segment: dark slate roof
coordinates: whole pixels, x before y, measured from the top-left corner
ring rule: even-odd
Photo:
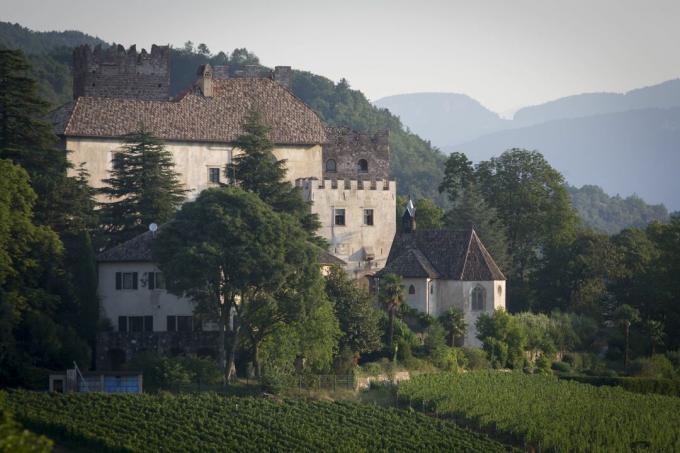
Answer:
[[[347,263],[343,260],[337,257],[323,249],[319,248],[318,256],[317,257],[319,264],[324,265],[333,265],[345,267]]]
[[[150,230],[123,243],[113,247],[97,255],[97,262],[149,262],[153,261],[152,257],[151,246],[154,236]],[[330,265],[345,266],[347,263],[328,252],[319,246],[317,258],[320,265]],[[163,227],[162,225],[155,234],[158,234]]]
[[[269,139],[276,144],[320,144],[326,142],[325,126],[315,112],[279,83],[267,78],[213,79],[213,97],[206,97],[194,90],[188,90],[174,100],[148,100],[125,98],[82,96],[56,110],[50,115],[58,135],[85,137],[97,137],[112,138],[119,137],[137,130],[141,123],[156,136],[163,140],[231,143],[244,132],[242,127],[246,114],[253,109],[260,111],[266,124],[270,126]]]
[[[467,281],[478,281],[505,280],[505,277],[492,258],[473,229],[464,231],[444,230],[417,230],[411,233],[398,233],[395,237],[385,267],[375,275],[380,276],[392,273],[408,278],[436,278]]]
[[[154,235],[150,230],[123,243],[113,247],[97,255],[97,262],[152,262],[151,249],[151,245]]]

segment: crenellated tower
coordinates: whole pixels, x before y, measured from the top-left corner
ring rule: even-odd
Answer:
[[[123,46],[115,44],[103,49],[100,44],[93,49],[88,45],[83,45],[74,49],[73,58],[74,66],[73,93],[74,99],[83,96],[114,97],[131,98],[147,100],[168,100],[170,95],[170,50],[168,46],[162,46],[152,45],[150,53],[143,49],[138,53],[134,44],[127,51]]]

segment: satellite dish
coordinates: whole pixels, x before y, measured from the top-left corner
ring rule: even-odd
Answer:
[[[153,233],[155,233],[158,229],[158,225],[155,223],[151,223],[149,226],[149,230]]]

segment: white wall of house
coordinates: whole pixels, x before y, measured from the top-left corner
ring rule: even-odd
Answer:
[[[193,199],[203,190],[213,185],[209,182],[209,168],[221,168],[221,180],[225,181],[224,168],[239,151],[228,144],[166,141],[165,148],[172,153],[176,171],[180,176],[180,180],[189,191],[188,198]],[[103,186],[102,180],[109,177],[113,153],[121,148],[122,142],[116,139],[67,137],[65,146],[69,152],[69,159],[76,167],[70,171],[75,174],[80,163],[85,163],[85,167],[90,174],[90,185],[97,188]],[[322,178],[322,145],[310,146],[276,146],[273,151],[277,159],[286,161],[287,179],[293,184],[297,178],[310,177]]]
[[[403,278],[405,302],[410,306],[422,312],[438,317],[452,307],[458,308],[463,311],[468,328],[464,342],[465,346],[481,346],[481,342],[476,338],[477,332],[474,324],[482,313],[492,314],[495,309],[506,307],[505,300],[506,286],[504,281],[465,281],[421,278],[417,279]],[[480,311],[472,310],[472,291],[479,286],[485,291],[484,310]],[[414,285],[416,291],[415,295],[408,295],[409,285]]]
[[[107,262],[99,263],[98,270],[99,279],[98,288],[100,299],[100,318],[109,319],[115,332],[118,330],[118,322],[119,316],[153,316],[153,330],[162,332],[167,330],[167,316],[192,316],[195,304],[189,299],[175,296],[162,289],[149,289],[147,273],[160,271],[153,263],[145,262]],[[116,289],[116,272],[138,272],[138,284],[137,289]]]
[[[314,180],[307,179],[298,181],[306,200],[313,201],[312,212],[317,213],[322,226],[317,233],[329,241],[330,247],[329,251],[347,263],[346,271],[358,277],[368,272],[373,272],[384,267],[396,230],[395,218],[396,212],[396,181],[389,181],[385,187],[383,180],[377,181],[374,189],[369,182],[365,182],[363,188],[359,188],[357,179],[349,181],[349,187],[345,188],[344,181],[340,180],[335,188],[330,180]],[[345,225],[335,225],[336,209],[345,209]],[[365,225],[364,212],[367,208],[373,210],[373,225]],[[370,262],[369,268],[366,254],[367,250],[371,251],[374,257]]]

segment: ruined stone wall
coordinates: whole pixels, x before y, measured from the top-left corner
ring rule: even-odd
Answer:
[[[390,179],[388,131],[384,131],[371,135],[354,131],[348,128],[330,128],[326,130],[328,141],[323,147],[323,178],[338,179],[348,178],[368,180],[375,179]],[[367,171],[360,171],[359,162],[363,159],[367,162]],[[336,170],[332,172],[328,165],[331,160],[335,161]]]
[[[139,54],[133,44],[127,51],[120,45],[114,45],[105,49],[98,45],[92,50],[89,45],[83,45],[76,48],[73,55],[74,69],[73,89],[74,99],[80,96],[100,96],[133,98],[151,100],[167,100],[170,96],[170,50],[168,46],[152,46],[150,54],[143,49]]]

